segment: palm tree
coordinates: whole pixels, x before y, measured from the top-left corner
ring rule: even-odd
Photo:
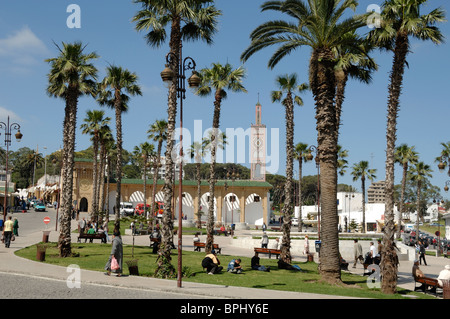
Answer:
[[[169,46],[171,52],[180,58],[183,39],[189,41],[202,40],[212,45],[212,37],[216,31],[217,19],[222,13],[215,8],[212,1],[202,0],[135,0],[135,3],[141,3],[141,10],[134,16],[132,21],[136,23],[136,31],[150,30],[145,36],[147,43],[153,47],[160,47],[167,39],[166,27],[170,27]],[[167,131],[168,139],[166,145],[166,171],[164,183],[164,211],[162,220],[161,243],[159,253],[162,258],[159,260],[156,272],[157,276],[169,277],[173,275],[174,268],[169,266],[171,262],[170,252],[173,224],[171,207],[173,188],[171,178],[173,174],[173,161],[172,157],[173,145],[172,137],[174,133],[177,109],[177,77],[174,77],[168,93],[168,106]],[[177,67],[173,63],[170,67],[174,73],[178,72]]]
[[[397,238],[400,238],[401,232],[402,215],[404,212],[404,204],[407,175],[409,164],[413,165],[417,162],[418,158],[418,153],[414,150],[414,146],[410,147],[406,144],[402,144],[396,148],[395,155],[395,162],[401,165],[403,170],[401,190],[401,196],[399,206],[399,216],[397,224],[398,225],[397,230]]]
[[[345,158],[349,157],[348,156],[348,150],[342,149],[342,145],[338,145],[338,157],[337,164],[338,172],[340,176],[344,176],[344,174],[345,174],[348,162]]]
[[[201,229],[201,180],[200,171],[201,167],[202,159],[205,153],[205,139],[203,139],[202,142],[195,141],[192,143],[189,151],[191,158],[193,158],[195,162],[196,166],[197,193],[197,203],[198,211],[196,212],[197,220],[197,228]]]
[[[241,58],[244,62],[257,52],[267,47],[275,45],[279,47],[271,57],[268,63],[269,68],[274,68],[280,60],[302,47],[310,47],[312,51],[309,67],[309,84],[315,101],[318,138],[318,155],[320,166],[321,203],[322,208],[321,219],[323,223],[321,230],[321,237],[322,241],[319,271],[324,281],[331,283],[341,283],[340,275],[338,225],[336,195],[337,197],[337,149],[336,114],[334,102],[336,91],[336,80],[335,76],[336,58],[334,50],[337,46],[350,47],[357,45],[352,41],[344,42],[345,35],[365,25],[361,19],[354,17],[348,17],[344,20],[340,21],[348,9],[355,9],[358,3],[356,0],[349,0],[342,2],[338,0],[310,0],[306,3],[300,0],[286,0],[284,1],[267,1],[262,6],[262,11],[272,10],[285,15],[290,21],[277,20],[267,22],[257,27],[251,34],[251,45],[241,54]],[[290,22],[292,18],[298,23]]]
[[[70,230],[72,207],[74,154],[76,133],[76,124],[78,101],[79,96],[90,94],[94,96],[96,91],[96,87],[95,83],[97,70],[90,62],[99,56],[95,53],[84,53],[85,47],[79,41],[72,44],[63,43],[63,48],[57,47],[59,51],[59,56],[55,58],[46,59],[51,68],[48,77],[47,94],[52,97],[62,98],[65,102],[65,114],[63,126],[63,173],[62,186],[60,234],[58,242],[60,257],[67,257],[71,255],[71,232]]]
[[[334,49],[337,59],[335,72],[336,80],[336,96],[335,100],[336,116],[336,132],[339,136],[339,129],[342,124],[341,121],[342,107],[345,96],[345,89],[349,79],[352,78],[366,84],[370,83],[372,79],[371,75],[373,71],[377,70],[378,66],[368,54],[374,49],[370,42],[356,34],[356,30],[354,30],[344,35],[343,43],[352,42],[355,44],[351,46],[345,45],[335,47]]]
[[[147,192],[146,188],[147,174],[146,175],[147,169],[150,164],[149,160],[154,163],[156,155],[154,149],[154,145],[147,142],[144,142],[134,148],[134,154],[137,159],[142,162],[143,176],[143,190],[144,198],[143,202],[144,206],[144,212],[146,212],[146,217],[153,221],[153,212],[149,217],[147,211]]]
[[[426,4],[428,0],[386,0],[383,5],[381,13],[381,26],[370,32],[368,37],[370,41],[381,48],[385,48],[393,52],[393,63],[390,75],[390,82],[388,90],[387,117],[387,128],[386,137],[387,141],[386,154],[386,177],[385,194],[386,198],[385,219],[383,242],[384,249],[381,256],[381,270],[382,276],[381,289],[383,293],[390,294],[395,293],[397,284],[397,255],[394,243],[395,230],[394,209],[394,174],[395,152],[397,129],[397,120],[399,108],[399,100],[402,87],[407,55],[410,51],[410,37],[426,41],[430,40],[436,44],[440,44],[443,39],[443,35],[435,25],[440,22],[445,21],[445,12],[441,9],[436,9],[425,15],[421,15],[421,7]]]
[[[302,228],[302,193],[301,189],[302,185],[302,170],[303,162],[305,162],[309,161],[309,160],[308,156],[306,156],[309,152],[309,148],[308,144],[305,144],[300,142],[295,145],[294,152],[294,160],[298,160],[299,166],[299,187],[298,191],[299,203],[299,214],[298,231],[301,232]]]
[[[241,81],[245,76],[245,70],[241,67],[235,69],[228,63],[223,66],[219,63],[213,63],[211,68],[206,68],[201,70],[199,75],[201,79],[201,83],[195,94],[202,96],[207,96],[214,93],[214,108],[211,141],[210,146],[211,162],[209,174],[209,200],[207,228],[207,235],[205,251],[209,253],[213,249],[214,211],[214,191],[216,179],[215,178],[216,150],[218,146],[218,133],[220,120],[220,116],[222,100],[227,97],[227,91],[238,92],[247,92]]]
[[[281,245],[281,250],[280,259],[288,263],[290,263],[292,259],[290,252],[290,236],[291,218],[294,209],[293,196],[293,182],[292,184],[293,174],[294,146],[294,104],[301,106],[303,105],[303,101],[300,96],[296,95],[297,92],[301,93],[308,89],[308,85],[304,83],[299,85],[296,74],[288,75],[278,76],[275,81],[279,89],[271,93],[272,102],[281,102],[285,109],[286,133],[286,181],[284,187],[285,196],[284,197],[284,204],[282,209],[283,223],[282,227],[281,227],[283,234]]]
[[[158,174],[161,164],[161,156],[162,146],[165,141],[167,141],[167,129],[168,123],[164,120],[156,120],[150,127],[150,129],[146,132],[150,135],[147,137],[157,143],[156,159],[153,163],[153,181],[152,196],[151,210],[152,217],[155,212],[156,196],[156,190],[157,186]]]
[[[432,177],[431,173],[432,171],[429,165],[422,162],[416,162],[415,165],[411,169],[409,173],[412,181],[417,183],[417,191],[416,208],[417,212],[416,223],[416,242],[419,238],[419,223],[420,209],[421,191],[422,185],[427,177]]]
[[[113,135],[109,126],[110,125],[105,125],[100,128],[99,133],[100,155],[100,173],[98,187],[99,188],[98,195],[99,199],[97,200],[100,204],[99,208],[101,213],[100,214],[101,219],[99,223],[103,222],[103,217],[105,213],[109,216],[109,212],[105,205],[105,192],[109,197],[109,190],[106,192],[104,188],[105,172],[107,164],[108,156],[108,152],[109,148],[111,148],[114,143]],[[108,180],[107,182],[109,186],[109,173],[108,176]]]
[[[375,177],[376,179],[375,172],[376,174],[376,169],[370,169],[369,166],[369,162],[367,161],[360,161],[360,162],[353,165],[351,174],[353,177],[353,181],[358,181],[356,180],[361,179],[362,199],[362,214],[363,218],[362,225],[362,233],[366,233],[365,211],[365,181],[367,177],[370,181],[373,181]]]
[[[127,103],[129,100],[128,94],[132,96],[138,95],[142,95],[139,85],[137,84],[138,78],[136,74],[117,66],[111,65],[106,70],[107,74],[100,85],[99,101],[100,105],[105,105],[115,110],[116,130],[117,157],[116,168],[116,198],[115,205],[116,209],[115,214],[115,226],[118,230],[120,227],[120,213],[121,191],[122,157],[122,113],[128,111]]]
[[[92,136],[94,157],[93,160],[93,185],[91,213],[91,217],[98,218],[99,205],[98,200],[98,191],[99,193],[98,184],[99,184],[98,175],[99,171],[98,166],[98,158],[100,131],[102,127],[108,125],[111,119],[108,117],[104,117],[105,113],[101,110],[88,110],[84,122],[80,127],[82,130],[82,134],[88,134]]]

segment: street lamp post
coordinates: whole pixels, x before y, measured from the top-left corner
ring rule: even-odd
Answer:
[[[17,133],[15,135],[17,142],[21,142],[20,141],[23,135],[21,134],[20,129],[20,125],[16,123],[11,123],[10,125],[10,118],[8,115],[7,119],[7,123],[1,122],[0,123],[0,130],[4,129],[5,139],[6,152],[5,161],[5,172],[6,176],[5,180],[4,201],[4,207],[3,220],[6,221],[7,209],[7,202],[8,182],[8,159],[9,147],[11,144],[11,140],[12,130],[17,130]]]
[[[317,196],[318,216],[318,238],[320,241],[320,161],[317,147],[313,145],[312,145],[308,148],[309,152],[306,156],[309,161],[313,159],[312,151],[316,153],[315,159],[316,165],[318,171],[317,178]]]
[[[164,82],[170,84],[176,77],[176,86],[177,96],[180,101],[180,146],[179,185],[179,202],[178,225],[178,265],[177,286],[181,289],[182,277],[182,209],[182,189],[183,145],[183,101],[185,97],[186,88],[185,83],[186,78],[185,71],[189,70],[193,70],[193,74],[188,80],[189,87],[194,88],[199,87],[201,80],[195,71],[196,62],[190,57],[186,57],[183,61],[182,54],[182,46],[180,42],[180,46],[178,54],[170,51],[166,56],[166,68],[161,73],[161,77]],[[176,69],[175,73],[170,66]]]
[[[442,172],[448,164],[448,175],[449,177],[450,175],[450,157],[445,155],[441,155],[440,157],[440,161],[438,165],[438,169]],[[446,160],[448,163],[447,165],[446,161],[445,163]]]

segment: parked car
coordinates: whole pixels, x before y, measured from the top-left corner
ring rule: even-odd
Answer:
[[[36,202],[34,205],[34,211],[41,211],[45,212],[46,210],[45,204],[44,203],[39,201],[40,202]]]
[[[121,202],[120,205],[120,215],[123,216],[129,216],[133,215],[134,211],[133,208],[133,204],[130,202]]]

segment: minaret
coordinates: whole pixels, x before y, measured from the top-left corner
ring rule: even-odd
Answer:
[[[266,126],[261,123],[262,119],[262,107],[259,101],[259,93],[258,96],[258,101],[255,108],[255,124],[251,125],[250,149],[251,177],[251,181],[265,181],[265,177],[266,149]]]

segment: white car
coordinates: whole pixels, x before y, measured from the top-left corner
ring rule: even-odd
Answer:
[[[120,205],[120,212],[121,216],[132,216],[134,213],[133,204],[129,202],[121,202]]]

